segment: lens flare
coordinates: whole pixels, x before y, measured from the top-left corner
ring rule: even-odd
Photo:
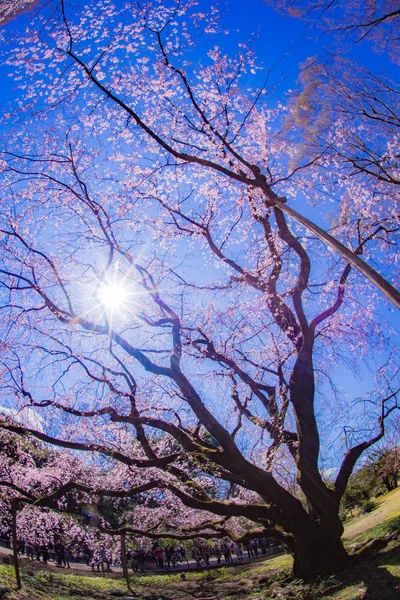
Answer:
[[[117,282],[103,282],[99,288],[97,293],[99,301],[104,308],[110,310],[114,311],[120,309],[127,303],[129,294],[127,288],[123,283]]]

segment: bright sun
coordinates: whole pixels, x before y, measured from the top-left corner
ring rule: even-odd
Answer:
[[[115,282],[103,282],[97,292],[98,298],[100,302],[106,309],[114,311],[122,308],[126,303],[128,299],[128,292],[127,288],[123,283]]]

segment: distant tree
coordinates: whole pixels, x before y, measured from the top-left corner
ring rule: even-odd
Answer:
[[[348,485],[342,499],[342,508],[345,515],[348,511],[351,513],[356,509],[362,508],[365,503],[369,502],[374,493],[375,486],[375,482],[368,467],[364,466],[351,475]]]
[[[398,486],[400,467],[400,447],[394,447],[373,451],[368,467],[371,477],[373,477],[376,486],[381,485],[385,486],[387,493],[397,488]]]
[[[106,547],[116,558],[119,553],[119,541],[115,542],[104,530],[118,528],[129,520],[132,525],[135,521],[134,509],[138,503],[143,505],[146,499],[139,497],[144,488],[138,488],[137,494],[126,492],[129,485],[129,475],[118,469],[103,468],[100,469],[83,463],[75,456],[61,454],[59,450],[50,449],[36,438],[28,435],[19,435],[0,428],[0,537],[11,539],[12,527],[12,512],[13,502],[18,498],[17,511],[17,540],[22,540],[39,545],[54,543],[56,537],[61,537],[64,542],[74,547],[74,552],[81,555],[84,543],[94,553]],[[141,514],[141,526],[145,520]]]
[[[342,499],[342,507],[344,511],[353,510],[359,507],[363,507],[374,496],[378,493],[382,493],[382,487],[383,485],[388,493],[393,490],[398,486],[398,482],[400,467],[400,452],[398,447],[387,448],[373,450],[365,465],[359,469],[350,476],[348,485]]]

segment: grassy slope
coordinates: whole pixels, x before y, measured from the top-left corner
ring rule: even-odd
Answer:
[[[23,590],[16,592],[13,566],[0,565],[0,584],[9,588],[3,595],[0,586],[0,599],[13,600],[109,600],[117,598],[141,600],[191,600],[195,598],[208,598],[217,600],[265,600],[267,590],[274,580],[283,580],[290,572],[291,558],[285,554],[270,559],[264,558],[242,566],[188,574],[185,582],[177,575],[162,576],[158,575],[131,578],[132,593],[127,592],[123,580],[61,573],[55,569],[43,570],[40,565],[29,565],[29,569],[22,569]],[[299,582],[293,584],[291,597],[300,600],[397,600],[400,596],[400,539],[393,542],[366,560],[353,562],[350,568],[340,575],[326,579],[311,586],[307,586]],[[345,539],[348,544],[369,539],[384,534],[395,526],[400,529],[400,489],[378,499],[377,508],[366,516],[358,517],[347,524],[345,530]]]
[[[376,499],[376,509],[369,514],[353,519],[345,525],[344,537],[345,541],[357,542],[384,534],[397,523],[397,527],[400,528],[400,488]]]

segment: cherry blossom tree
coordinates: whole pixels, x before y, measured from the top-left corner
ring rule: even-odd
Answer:
[[[53,547],[59,538],[68,546],[69,553],[75,557],[89,557],[102,562],[105,554],[112,561],[121,559],[121,534],[126,535],[126,522],[130,524],[128,531],[140,535],[144,526],[150,526],[149,514],[152,513],[153,523],[157,513],[159,520],[167,518],[168,510],[166,506],[158,511],[156,500],[152,501],[151,511],[134,510],[137,504],[143,507],[147,503],[139,498],[149,489],[147,485],[132,486],[133,473],[124,466],[118,464],[113,468],[108,465],[98,465],[81,462],[77,456],[50,449],[32,436],[20,436],[5,430],[0,430],[0,535],[12,543],[18,590],[22,587],[19,569],[18,549],[21,544],[30,544],[32,548]],[[187,539],[194,538],[197,534],[187,534]],[[107,511],[104,505],[104,500],[108,500]]]
[[[108,485],[109,495],[147,493],[148,501],[134,511],[148,517],[139,533],[152,537],[228,535],[237,541],[248,536],[271,536],[285,544],[294,555],[294,574],[306,579],[342,568],[348,558],[343,546],[339,504],[358,458],[384,436],[386,421],[398,407],[397,354],[376,310],[383,301],[375,285],[396,303],[399,295],[387,279],[395,277],[391,251],[397,235],[393,205],[384,201],[376,221],[374,191],[346,176],[336,193],[333,219],[335,238],[291,208],[283,196],[300,204],[313,197],[320,203],[323,169],[330,175],[340,168],[332,157],[311,156],[307,161],[298,163],[299,140],[286,135],[285,118],[291,108],[267,101],[266,86],[249,88],[249,79],[260,70],[251,50],[241,45],[236,56],[228,57],[212,40],[221,33],[217,13],[200,13],[194,4],[152,2],[143,7],[96,2],[77,14],[63,2],[50,20],[46,12],[6,58],[24,89],[8,117],[8,129],[19,123],[2,155],[2,189],[1,226],[2,386],[10,401],[36,408],[43,418],[43,431],[7,421],[1,427],[16,434],[28,433],[41,441],[62,448],[105,457],[129,471],[129,483]],[[385,357],[372,394],[360,400],[361,412],[345,402],[338,388],[342,366],[367,357],[372,343]],[[329,439],[326,422],[336,433],[337,449],[343,451],[333,488],[325,482],[322,461]],[[342,219],[345,203],[363,198],[364,221]],[[389,274],[385,279],[358,257],[362,254]],[[341,409],[340,423],[332,425],[335,401]],[[200,54],[193,63],[193,47],[201,39]],[[297,487],[285,477],[289,470],[296,473]],[[161,511],[148,510],[155,501]],[[72,482],[79,489],[81,477]]]
[[[19,566],[18,550],[21,543],[40,548],[53,546],[60,538],[68,547],[69,553],[75,557],[89,557],[102,563],[106,555],[110,561],[124,560],[126,549],[125,536],[134,533],[136,542],[144,546],[149,539],[156,540],[165,537],[166,533],[157,531],[157,525],[168,523],[168,539],[193,540],[198,537],[214,539],[232,534],[232,529],[226,530],[223,523],[213,522],[211,514],[208,524],[193,511],[190,517],[191,527],[181,527],[187,522],[188,510],[168,490],[162,498],[147,493],[154,488],[152,482],[139,485],[131,485],[142,477],[122,464],[97,466],[82,463],[76,456],[49,449],[33,437],[25,435],[19,436],[6,430],[0,430],[0,535],[12,542],[18,590],[22,587]],[[235,539],[246,541],[249,535],[242,523],[242,534],[236,533]],[[125,574],[129,588],[129,577],[125,563]],[[186,511],[186,521],[180,516]]]
[[[309,58],[303,65],[299,80],[300,89],[293,94],[287,126],[288,136],[298,141],[296,166],[310,161],[316,169],[313,177],[320,179],[321,199],[328,194],[334,197],[334,187],[342,187],[343,181],[353,179],[353,185],[346,201],[342,202],[341,213],[334,225],[338,226],[352,219],[358,222],[357,227],[364,232],[364,240],[377,225],[384,229],[396,227],[397,219],[395,212],[387,219],[380,220],[382,202],[398,205],[399,165],[397,148],[399,143],[399,86],[382,68],[375,73],[359,63],[350,52],[356,42],[362,43],[368,50],[368,42],[373,41],[375,49],[387,57],[399,58],[397,32],[400,15],[396,2],[377,3],[366,0],[356,5],[340,0],[321,2],[294,0],[292,2],[278,3],[274,7],[285,13],[308,20],[312,25],[321,27],[325,33],[338,33],[337,42],[325,49],[325,56]],[[362,191],[368,189],[372,192],[367,199]]]
[[[36,0],[3,0],[0,7],[0,25],[4,24],[30,8],[38,1]]]

